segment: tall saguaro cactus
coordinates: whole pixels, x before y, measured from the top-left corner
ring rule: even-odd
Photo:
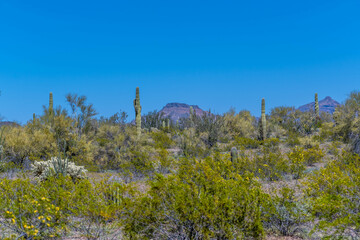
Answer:
[[[190,127],[193,127],[194,125],[194,110],[192,106],[190,106],[190,111],[189,109],[190,117],[189,115],[190,121]]]
[[[140,137],[141,133],[141,111],[140,98],[139,87],[137,87],[136,90],[136,98],[134,99],[135,117],[136,126],[137,132],[137,136]]]
[[[266,123],[265,106],[265,100],[263,97],[261,107],[261,115],[260,130],[260,134],[261,140],[265,140],[266,138]]]
[[[232,163],[236,163],[238,158],[238,152],[236,148],[237,147],[232,147],[231,150],[231,159]]]
[[[54,93],[50,92],[49,97],[49,113],[52,114],[53,112],[53,94]]]
[[[315,93],[315,110],[314,108],[315,112],[315,116],[316,118],[320,118],[319,104],[318,99],[318,95],[319,94]]]

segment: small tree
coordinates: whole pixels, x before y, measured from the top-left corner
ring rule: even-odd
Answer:
[[[66,95],[66,99],[69,104],[71,108],[72,114],[73,119],[75,120],[75,124],[78,131],[78,136],[81,137],[81,134],[87,132],[90,126],[91,121],[93,117],[97,115],[97,113],[93,106],[93,104],[86,104],[87,98],[86,96],[79,96],[76,94],[70,94],[70,93]]]

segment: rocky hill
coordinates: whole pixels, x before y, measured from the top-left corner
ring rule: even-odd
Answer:
[[[8,121],[0,121],[0,127],[5,126],[19,126],[17,123]]]
[[[161,109],[160,112],[164,114],[164,117],[170,117],[171,120],[175,122],[181,118],[186,118],[190,116],[190,107],[192,107],[195,111],[197,115],[201,116],[205,111],[204,111],[196,105],[190,105],[182,103],[169,103]]]
[[[338,102],[331,98],[331,97],[328,96],[323,99],[324,100],[319,101],[319,105],[320,111],[327,112],[333,114],[337,106],[340,105]],[[298,108],[299,110],[304,112],[313,110],[315,105],[315,102],[311,102]]]

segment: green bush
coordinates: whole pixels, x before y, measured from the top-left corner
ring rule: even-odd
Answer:
[[[290,166],[290,170],[293,175],[294,178],[297,179],[301,178],[303,176],[306,169],[305,161],[304,156],[304,150],[301,148],[295,147],[288,155]]]
[[[50,177],[47,181],[39,182],[30,181],[29,179],[18,179],[14,180],[4,179],[0,182],[0,230],[6,234],[3,238],[12,236],[12,239],[22,239],[26,240],[45,239],[67,239],[71,234],[75,234],[77,238],[96,239],[104,239],[108,237],[112,239],[118,239],[121,233],[121,219],[125,219],[124,211],[125,207],[131,206],[131,199],[134,195],[134,191],[132,187],[123,184],[111,182],[107,179],[94,182],[84,179],[74,183],[70,177],[60,177],[56,178]]]
[[[68,204],[70,199],[65,196],[62,188],[56,189],[57,184],[51,185],[36,185],[27,179],[10,180],[4,179],[0,183],[0,216],[3,216],[0,220],[1,225],[14,234],[20,239],[49,239],[61,236],[65,229],[68,215],[65,209]],[[54,190],[57,192],[56,196],[49,195],[49,192]]]
[[[274,196],[272,196],[267,206],[264,210],[264,225],[268,231],[285,236],[289,236],[302,235],[304,231],[304,225],[309,219],[306,205],[299,199],[295,198],[295,190],[287,186],[279,188],[273,192]]]
[[[330,238],[351,238],[356,239],[360,238],[360,200],[359,196],[360,188],[360,159],[358,155],[353,155],[345,152],[339,159],[329,164],[324,168],[314,173],[304,184],[306,187],[306,196],[310,202],[312,207],[313,219],[319,219],[315,228],[322,231]]]
[[[261,142],[257,140],[249,138],[239,137],[235,137],[235,142],[237,146],[241,149],[241,148],[248,149],[255,149],[260,147]]]
[[[230,160],[223,158],[214,159],[209,157],[201,160],[195,160],[183,159],[176,174],[165,176],[159,175],[150,183],[151,187],[148,192],[135,201],[135,209],[131,209],[131,217],[126,223],[124,229],[127,236],[136,239],[232,239],[236,238],[243,239],[261,239],[264,234],[260,216],[260,210],[265,197],[258,182],[249,174],[241,176],[233,172],[233,168]]]
[[[260,177],[261,178],[266,180],[273,181],[279,180],[283,178],[283,176],[289,172],[289,168],[287,159],[283,157],[281,153],[277,151],[274,152],[270,150],[266,149],[265,149],[262,155],[256,157],[254,161],[255,161],[255,175]]]
[[[315,146],[315,147],[304,150],[304,152],[303,152],[305,164],[309,166],[313,166],[316,163],[320,162],[325,155],[321,149],[320,149],[318,145]]]
[[[171,138],[168,134],[162,131],[157,131],[159,132],[153,132],[151,133],[151,137],[154,139],[155,143],[155,147],[160,148],[170,148],[172,146],[173,142]]]

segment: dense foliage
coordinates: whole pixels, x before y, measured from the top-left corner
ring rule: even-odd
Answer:
[[[43,115],[37,116],[23,125],[3,126],[0,131],[0,239],[65,239],[70,238],[101,239],[264,239],[269,236],[293,236],[306,239],[360,239],[360,156],[360,127],[359,122],[360,94],[354,91],[345,102],[336,109],[334,115],[316,112],[302,112],[292,107],[278,107],[271,110],[269,114],[256,119],[248,110],[237,112],[233,109],[221,115],[208,111],[199,116],[192,108],[189,113],[190,117],[174,122],[157,111],[142,115],[139,93],[134,102],[137,113],[137,122],[127,122],[128,115],[121,111],[108,118],[97,116],[94,105],[87,103],[87,97],[70,94],[66,96],[70,111],[61,106],[53,107],[52,94],[49,107],[44,107]]]

